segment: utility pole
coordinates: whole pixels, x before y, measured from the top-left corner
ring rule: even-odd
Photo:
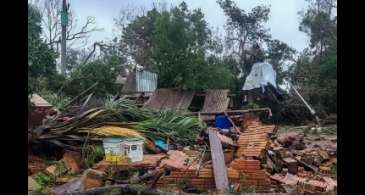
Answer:
[[[288,83],[294,91],[299,97],[308,109],[310,112],[314,117],[318,125],[321,126],[320,120],[316,112],[315,111],[307,102],[297,90],[289,81],[287,81]]]
[[[61,72],[64,76],[66,73],[66,30],[68,22],[68,10],[66,2],[66,0],[62,0],[62,4],[61,21],[62,32],[61,35]]]

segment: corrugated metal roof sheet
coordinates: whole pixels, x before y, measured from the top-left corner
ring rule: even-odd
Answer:
[[[134,72],[132,72],[129,74],[122,90],[122,92],[128,93],[131,92],[152,92],[156,90],[157,86],[157,78],[158,78],[156,73],[149,72],[144,70],[138,70]]]
[[[137,91],[140,92],[148,92],[155,91],[157,87],[157,74],[146,71],[137,71],[136,74],[136,83]]]
[[[189,106],[190,105],[195,93],[194,91],[189,91],[173,89],[166,89],[162,88],[164,89],[157,89],[147,102],[146,102],[144,106],[149,108],[158,109],[156,110],[167,109],[173,109],[179,111],[177,112],[182,112],[187,111],[187,110]]]

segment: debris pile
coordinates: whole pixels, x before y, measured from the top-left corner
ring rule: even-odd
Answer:
[[[337,158],[337,140],[334,136],[311,135],[305,136],[303,132],[295,131],[280,133],[271,145],[271,147],[268,151],[267,160],[267,164],[270,165],[270,172],[275,174],[271,175],[271,179],[277,182],[288,185],[295,186],[299,193],[321,194],[325,193],[329,194],[334,193],[337,189],[337,183],[336,176],[333,176],[333,170],[336,170]]]
[[[125,100],[118,100],[96,108],[81,108],[77,111],[65,112],[56,116],[42,126],[29,130],[31,150],[38,150],[45,147],[44,143],[61,148],[61,156],[56,161],[48,162],[31,155],[28,162],[29,183],[42,183],[39,178],[43,177],[44,181],[40,188],[42,193],[49,192],[56,194],[102,194],[116,189],[119,193],[144,194],[168,194],[172,191],[182,194],[187,193],[203,193],[209,190],[215,190],[219,193],[238,192],[288,192],[282,186],[291,186],[298,194],[305,193],[316,194],[336,192],[337,182],[331,174],[337,162],[337,141],[335,137],[307,136],[302,132],[289,132],[279,133],[277,126],[265,124],[252,111],[265,111],[265,109],[197,113],[198,117],[179,114],[171,111],[156,111],[141,107]],[[111,160],[106,153],[105,138],[121,138],[125,139],[136,138],[140,139],[143,146],[143,156],[134,159],[127,154],[138,149],[136,145],[127,146],[121,141],[114,145],[121,148],[120,153],[111,154],[111,156],[127,156],[127,161]],[[47,175],[40,177],[35,176],[40,173]]]

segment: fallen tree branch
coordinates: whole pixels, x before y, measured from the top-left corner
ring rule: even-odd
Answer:
[[[146,173],[141,176],[140,175],[137,179],[131,180],[133,179],[123,180],[117,180],[110,178],[106,180],[108,180],[112,181],[118,184],[123,184],[138,183],[144,180],[146,180],[152,178],[158,177],[158,176],[163,174],[166,171],[163,169],[156,169],[154,170]]]
[[[95,83],[87,89],[82,92],[77,96],[70,101],[65,107],[66,108],[77,100],[83,95],[95,87],[100,83],[98,82]]]
[[[93,188],[84,191],[78,192],[73,192],[72,195],[98,195],[112,191],[118,191],[118,193],[123,194],[131,194],[150,195],[160,195],[165,194],[157,191],[158,190],[149,189],[140,185],[122,184],[118,184],[116,185],[108,186]]]

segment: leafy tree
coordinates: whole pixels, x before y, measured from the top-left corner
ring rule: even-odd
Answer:
[[[216,51],[217,43],[213,40],[211,32],[200,9],[190,11],[184,1],[179,5],[168,10],[164,9],[158,10],[155,8],[149,11],[145,15],[137,17],[124,29],[123,41],[132,52],[133,59],[139,64],[159,74],[159,87],[173,87],[196,90],[209,88],[228,87],[232,76],[226,64],[220,59],[208,54],[209,51]]]
[[[115,61],[110,60],[101,58],[80,66],[79,68],[72,73],[69,81],[67,85],[64,90],[64,93],[71,97],[77,96],[78,94],[92,86],[94,84],[98,82],[98,85],[93,89],[94,93],[94,97],[100,97],[98,98],[104,97],[108,94],[116,94],[119,88],[116,84],[116,79],[120,71],[120,64]]]
[[[227,34],[226,41],[227,50],[229,51],[231,58],[237,60],[238,68],[243,75],[242,80],[244,81],[246,77],[249,73],[252,67],[253,63],[264,60],[264,52],[262,48],[262,44],[269,40],[271,36],[268,31],[263,25],[269,19],[269,15],[270,9],[264,6],[257,6],[252,9],[251,12],[246,12],[245,10],[241,9],[231,0],[218,0],[217,2],[221,7],[228,18],[227,20],[226,27]]]
[[[68,55],[70,58],[69,63],[69,77],[64,83],[61,91],[67,95],[73,97],[92,86],[93,84],[98,83],[97,87],[93,88],[94,93],[94,97],[102,98],[109,94],[116,94],[120,87],[115,83],[117,76],[128,68],[127,58],[123,52],[123,47],[119,46],[119,40],[115,39],[108,43],[98,42],[94,43],[92,51],[86,55],[85,51],[71,50],[73,55]],[[95,52],[98,47],[99,52]]]
[[[334,14],[333,10],[337,8],[337,0],[307,0],[310,4],[308,8],[305,12],[300,13],[302,17],[302,20],[300,24],[299,29],[307,34],[310,38],[310,48],[314,49],[315,54],[318,54],[321,58],[324,51],[332,47],[337,47],[337,16],[332,15]]]
[[[277,74],[277,80],[278,84],[282,84],[283,83],[283,79],[288,77],[288,66],[285,70],[283,65],[287,65],[287,66],[291,65],[293,61],[295,61],[293,58],[296,51],[285,43],[281,41],[277,40],[271,40],[269,41],[268,42],[268,48],[266,52],[265,53],[265,57],[269,63],[273,65],[273,67]]]
[[[32,5],[28,4],[28,84],[29,88],[33,91],[38,91],[42,88],[49,87],[55,87],[51,83],[55,84],[52,80],[57,74],[55,58],[57,56],[53,50],[48,47],[46,43],[42,40],[40,36],[42,31],[41,24],[41,15],[38,9]],[[43,84],[42,86],[42,82],[37,82],[40,80],[44,80]]]
[[[307,34],[310,39],[310,44],[308,49],[301,56],[297,63],[293,67],[291,71],[291,81],[300,88],[303,94],[309,101],[313,105],[318,109],[330,113],[337,113],[337,17],[334,12],[336,8],[337,1],[333,0],[309,0],[310,5],[305,11],[301,13],[302,19],[299,29]]]
[[[155,23],[157,18],[160,14],[155,7],[152,10],[148,11],[146,15],[138,16],[125,28],[123,28],[123,34],[122,36],[123,42],[120,42],[121,45],[125,44],[127,51],[133,58],[136,63],[144,67],[148,67],[150,65],[149,60],[150,55],[148,51],[152,44],[152,36],[156,29]]]
[[[66,72],[68,75],[72,73],[75,70],[82,64],[84,56],[84,53],[82,51],[70,48],[68,48],[68,50],[66,52]]]

